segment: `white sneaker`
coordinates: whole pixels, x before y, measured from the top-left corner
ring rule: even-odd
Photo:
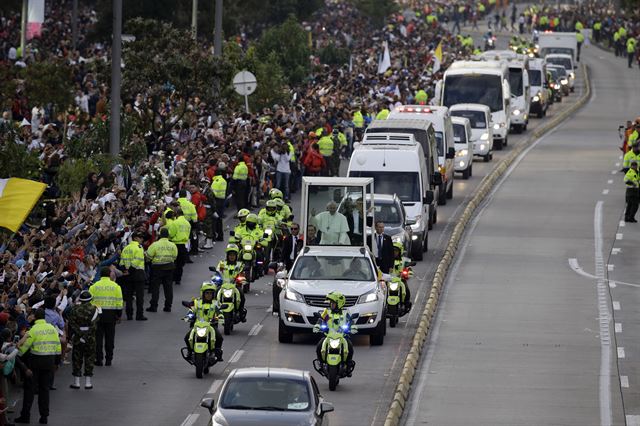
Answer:
[[[84,388],[87,389],[92,389],[93,387],[91,381],[91,377],[87,376],[85,378],[85,384]]]
[[[205,244],[201,247],[204,249],[212,249],[214,247],[213,240],[208,238],[207,237]]]
[[[70,385],[70,388],[75,389],[80,389],[80,377],[76,376],[74,376],[74,380],[73,384]]]

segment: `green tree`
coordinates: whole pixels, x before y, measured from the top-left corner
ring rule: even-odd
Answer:
[[[0,108],[4,109],[9,108],[15,96],[16,90],[16,75],[15,68],[8,64],[2,64],[0,67]]]
[[[392,14],[397,12],[399,10],[399,6],[395,0],[351,0],[354,4],[356,8],[370,19],[372,24],[376,27],[382,27],[385,23],[386,19]]]
[[[74,102],[73,89],[73,82],[70,68],[62,62],[46,61],[48,62],[36,62],[29,65],[20,72],[20,78],[24,80],[24,90],[30,104],[43,106],[51,104],[56,112],[65,109]]]
[[[320,49],[318,53],[320,60],[323,64],[336,65],[341,65],[349,62],[350,52],[347,48],[338,48],[332,41],[328,45]]]
[[[20,145],[15,142],[15,134],[12,132],[5,134],[4,140],[0,142],[0,178],[4,178],[15,177],[29,179],[39,180],[41,175],[41,163],[38,156],[35,152],[29,152],[24,145]]]
[[[310,67],[309,56],[311,52],[308,43],[308,34],[296,20],[294,16],[290,15],[288,19],[281,25],[271,28],[264,32],[257,45],[257,53],[261,61],[265,60],[274,54],[274,58],[280,66],[283,71],[288,83],[293,85],[299,83],[308,75]]]

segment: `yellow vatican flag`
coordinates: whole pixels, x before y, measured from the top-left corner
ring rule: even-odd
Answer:
[[[440,41],[434,52],[434,58],[433,71],[431,72],[436,73],[441,67],[441,65],[443,60],[442,45],[442,41]]]
[[[15,178],[9,178],[7,179],[0,179],[0,227],[4,227],[14,232],[18,230],[39,199],[46,188],[46,184],[30,180]]]

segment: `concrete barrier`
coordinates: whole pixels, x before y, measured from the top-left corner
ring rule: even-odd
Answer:
[[[580,108],[585,105],[591,95],[591,85],[587,68],[583,63],[582,70],[584,81],[584,93],[574,104],[536,129],[527,140],[517,146],[486,176],[482,180],[473,197],[467,204],[450,237],[445,250],[436,270],[432,283],[431,290],[409,352],[406,357],[384,425],[389,426],[396,426],[400,424],[406,403],[410,396],[412,382],[419,364],[423,347],[427,340],[428,334],[431,328],[432,319],[436,312],[440,294],[444,286],[449,268],[454,259],[458,247],[466,228],[477,208],[491,191],[496,183],[517,157],[536,140],[554,128]]]

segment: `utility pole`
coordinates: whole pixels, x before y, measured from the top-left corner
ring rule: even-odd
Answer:
[[[121,98],[121,67],[122,45],[122,0],[113,0],[113,36],[112,40],[111,93],[110,141],[110,154],[114,156],[118,155],[120,151],[120,120]]]
[[[214,57],[222,57],[222,26],[223,18],[223,0],[215,0],[215,18],[214,41]]]
[[[75,51],[77,48],[78,34],[78,0],[73,0],[72,11],[72,49]]]
[[[20,45],[21,57],[23,61],[25,57],[26,41],[27,20],[28,10],[28,0],[23,0],[22,6],[21,25],[21,32]]]
[[[196,40],[197,38],[197,30],[198,0],[192,0],[192,25],[191,23],[192,37]]]

